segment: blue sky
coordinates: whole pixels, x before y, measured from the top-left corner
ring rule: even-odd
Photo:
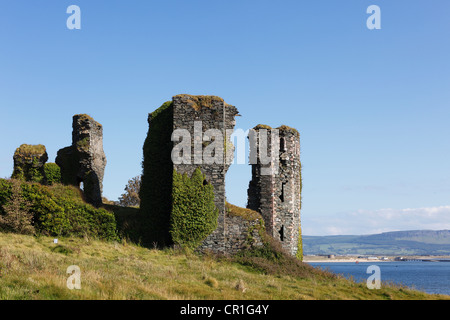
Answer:
[[[237,107],[242,117],[237,118],[237,127],[245,130],[261,123],[276,126],[286,124],[300,130],[304,185],[303,192],[302,225],[304,235],[363,234],[386,231],[416,229],[450,229],[450,18],[450,4],[447,0],[421,1],[348,0],[282,1],[253,0],[103,1],[64,0],[12,1],[0,0],[0,177],[9,177],[12,171],[14,150],[22,143],[46,145],[51,162],[60,148],[70,145],[72,115],[86,112],[104,125],[104,147],[108,161],[104,182],[104,195],[113,201],[120,196],[127,181],[141,172],[142,148],[147,130],[147,114],[175,95],[181,93],[218,95]],[[233,165],[227,176],[227,198],[231,202],[245,207],[250,170],[249,165]],[[367,7],[374,4],[381,8],[381,30],[370,30],[366,27]],[[66,8],[73,3],[81,8],[81,30],[68,30]]]

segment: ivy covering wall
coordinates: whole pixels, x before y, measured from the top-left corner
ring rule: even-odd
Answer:
[[[214,203],[214,193],[213,186],[206,181],[204,176],[198,167],[189,178],[187,174],[182,175],[173,170],[172,210],[170,224],[170,233],[174,244],[193,249],[200,245],[205,238],[217,228],[217,221],[219,212]]]
[[[84,202],[80,190],[76,187],[57,184],[53,186],[47,186],[37,183],[21,182],[21,196],[26,202],[31,204],[29,210],[33,215],[33,225],[37,234],[41,234],[53,236],[88,236],[100,239],[109,240],[117,240],[116,224],[114,214],[102,208],[96,208]],[[4,216],[5,212],[4,207],[10,201],[13,190],[11,180],[0,179],[0,214]]]
[[[173,106],[171,101],[167,101],[159,108],[150,114],[148,119],[149,125],[148,133],[143,148],[143,172],[140,193],[141,204],[140,209],[144,226],[145,234],[142,234],[142,241],[147,245],[157,245],[161,247],[172,244],[170,233],[170,215],[172,208],[172,179],[173,167],[171,158],[172,144],[171,138],[173,127]]]

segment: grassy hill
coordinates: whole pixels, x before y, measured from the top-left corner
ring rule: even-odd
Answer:
[[[294,299],[433,299],[450,297],[431,295],[386,284],[379,290],[368,290],[365,283],[357,283],[302,263],[294,257],[282,253],[279,245],[269,237],[264,242],[264,247],[246,251],[235,257],[229,258],[178,251],[173,249],[153,249],[134,244],[146,242],[141,238],[148,232],[138,208],[125,208],[106,203],[101,209],[86,204],[78,188],[56,184],[51,186],[0,179],[0,213],[2,217],[0,237],[0,299],[193,299],[249,299],[253,300]],[[81,290],[67,288],[67,267],[77,265],[81,272]],[[16,225],[22,220],[32,227],[28,235],[21,235],[10,232],[22,232]],[[58,243],[53,242],[53,237],[58,237]]]
[[[431,295],[385,284],[380,290],[369,290],[365,286],[311,267],[306,264],[285,260],[281,264],[262,258],[222,258],[185,253],[169,249],[164,250],[150,249],[125,242],[107,242],[83,238],[60,238],[57,244],[53,243],[53,238],[0,233],[0,299],[214,299],[251,299],[255,300],[288,299],[427,299],[450,298],[446,296]],[[66,271],[70,265],[78,265],[81,271],[81,290],[68,290],[66,283],[69,276]]]
[[[312,254],[362,254],[385,255],[450,255],[450,230],[442,230],[438,231],[426,230],[414,230],[412,231],[406,231],[388,232],[379,234],[369,235],[315,236],[303,236],[303,247],[305,255]]]

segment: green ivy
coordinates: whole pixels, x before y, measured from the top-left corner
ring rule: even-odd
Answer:
[[[219,212],[214,203],[214,193],[213,186],[205,181],[205,177],[198,167],[189,179],[186,173],[182,175],[173,170],[173,177],[172,208],[170,233],[174,243],[183,247],[194,248],[201,244],[203,240],[217,228],[217,221]]]
[[[102,208],[97,208],[85,203],[82,199],[81,192],[74,187],[57,184],[53,186],[46,186],[36,183],[29,183],[23,182],[21,186],[24,199],[30,201],[32,205],[31,210],[34,216],[35,230],[42,234],[53,236],[82,236],[86,235],[100,239],[109,240],[117,240],[116,224],[114,214]],[[11,181],[0,179],[0,207],[8,203],[11,196]]]
[[[57,164],[53,163],[46,163],[43,168],[44,172],[44,179],[46,184],[48,185],[52,185],[56,183],[61,183],[61,172],[60,168]]]
[[[171,158],[171,153],[173,144],[171,138],[173,127],[173,103],[170,100],[149,115],[149,130],[143,148],[143,172],[140,193],[140,209],[144,222],[143,229],[147,231],[142,236],[143,243],[149,245],[157,245],[161,247],[172,244],[170,233],[170,216],[172,208],[172,176],[173,166]]]

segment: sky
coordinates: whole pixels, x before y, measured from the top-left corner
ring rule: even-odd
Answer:
[[[104,149],[108,160],[104,181],[104,197],[117,201],[129,179],[141,174],[142,147],[148,128],[147,115],[173,96],[180,93],[216,95],[238,108],[241,116],[237,118],[236,128],[246,130],[260,123],[276,127],[283,124],[296,128],[300,131],[303,187],[301,221],[303,235],[368,234],[390,231],[424,229],[450,229],[450,25],[448,0],[416,1],[396,0],[308,0],[226,0],[152,0],[116,1],[58,0],[12,1],[0,0],[0,177],[9,178],[12,172],[14,150],[22,144],[45,144],[52,163],[58,150],[71,144],[72,115],[88,113],[104,126]],[[226,178],[227,200],[233,204],[246,206],[251,169],[248,164],[231,165]],[[69,5],[77,5],[81,11],[80,29],[68,29],[66,21],[72,14],[66,12]],[[366,22],[371,16],[366,10],[371,4],[380,7],[380,29],[368,29]]]

